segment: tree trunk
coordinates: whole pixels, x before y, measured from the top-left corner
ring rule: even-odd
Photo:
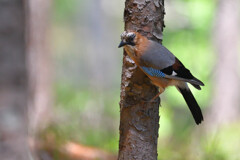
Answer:
[[[24,2],[20,0],[1,0],[0,3],[0,145],[0,160],[28,160],[27,133],[27,73],[25,65],[26,65],[25,56],[26,58],[25,49],[25,44],[24,33],[25,25]]]
[[[208,118],[214,128],[224,123],[228,123],[239,118],[239,98],[240,94],[239,89],[239,71],[238,60],[239,28],[239,6],[239,0],[228,0],[230,1],[223,0],[219,0],[218,8],[216,14],[214,36],[213,38],[217,55],[217,64],[214,70],[214,91],[215,89],[211,111]]]
[[[46,108],[50,106],[48,102],[51,97],[49,89],[50,88],[49,77],[49,63],[48,53],[46,49],[46,27],[48,14],[47,10],[49,5],[49,0],[37,0],[32,1],[12,0],[2,0],[0,3],[0,79],[0,135],[1,141],[0,154],[1,160],[25,160],[29,159],[30,155],[28,144],[28,127],[32,128],[36,127],[37,122],[42,122],[46,120]],[[30,107],[31,109],[31,115],[27,112]],[[26,35],[28,39],[26,46]],[[29,1],[29,5],[25,4]],[[25,22],[29,19],[28,23]]]
[[[158,93],[158,88],[151,84],[149,79],[136,65],[127,55],[124,51],[122,74],[121,92],[120,109],[120,130],[119,153],[118,160],[139,159],[157,160],[157,143],[159,124],[159,107],[160,99],[158,98],[156,102],[150,102],[148,101]],[[161,42],[162,38],[162,33],[164,25],[163,19],[164,17],[164,0],[148,0],[144,1],[140,0],[126,0],[125,5],[124,17],[125,25],[125,30],[132,30],[137,31],[151,39],[156,41]]]
[[[52,75],[51,68],[52,70],[50,59],[51,61],[49,50],[48,33],[50,16],[50,10],[51,0],[26,0],[26,34],[26,57],[28,77],[28,132],[32,154],[32,156],[37,160],[36,149],[36,138],[39,132],[46,127],[50,117],[52,105]]]
[[[39,130],[43,128],[46,124],[49,118],[51,112],[50,112],[52,104],[52,94],[51,87],[52,85],[51,80],[52,74],[51,69],[52,69],[50,61],[49,47],[48,36],[50,8],[51,0],[26,0],[26,10],[27,24],[26,26],[27,34],[26,38],[27,40],[26,48],[27,52],[27,60],[28,80],[29,92],[28,96],[29,96],[28,102],[29,116],[29,134],[33,135]]]

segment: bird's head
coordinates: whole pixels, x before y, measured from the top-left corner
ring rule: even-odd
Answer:
[[[122,47],[126,45],[131,46],[135,46],[137,42],[137,39],[138,33],[133,31],[124,31],[121,35],[121,41],[118,47],[118,48]]]
[[[150,41],[144,36],[137,32],[133,31],[124,31],[121,35],[121,41],[118,47],[120,47],[119,48],[124,46],[124,48],[127,53],[131,58],[138,57],[145,53],[145,50],[148,48],[149,44]]]

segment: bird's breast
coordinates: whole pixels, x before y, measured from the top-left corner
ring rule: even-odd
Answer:
[[[124,48],[127,53],[132,60],[138,65],[139,64],[139,60],[137,59],[139,59],[136,54],[136,49],[135,48],[130,46],[127,46]]]
[[[131,57],[135,56],[135,49],[133,47],[129,46],[125,46],[124,48],[128,55]]]

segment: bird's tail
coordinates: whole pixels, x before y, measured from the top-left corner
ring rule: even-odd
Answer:
[[[180,92],[184,98],[190,110],[197,125],[201,123],[203,120],[203,116],[200,108],[192,93],[188,87],[186,83],[186,87],[181,87],[177,86],[177,88]]]
[[[193,77],[192,79],[188,79],[180,77],[168,75],[165,75],[165,79],[166,78],[182,81],[187,82],[194,86],[196,89],[201,90],[201,87],[199,86],[204,86],[204,83],[197,79],[198,78]]]

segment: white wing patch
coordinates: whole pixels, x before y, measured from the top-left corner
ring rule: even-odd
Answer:
[[[174,76],[178,75],[177,74],[174,70],[171,75]]]

